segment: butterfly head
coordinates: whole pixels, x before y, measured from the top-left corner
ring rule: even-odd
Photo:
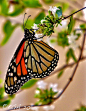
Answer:
[[[34,33],[33,29],[29,29],[25,28],[24,31],[24,37],[27,38],[34,38],[35,32]]]

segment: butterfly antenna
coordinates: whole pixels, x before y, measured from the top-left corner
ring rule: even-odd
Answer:
[[[32,15],[29,15],[26,21],[25,25],[25,27],[28,20],[28,18]]]
[[[25,28],[24,24],[25,14],[28,14],[26,13],[24,14],[23,23],[23,28]]]

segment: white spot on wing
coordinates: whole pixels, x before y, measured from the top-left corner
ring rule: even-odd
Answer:
[[[8,89],[9,90],[10,90],[9,86]]]
[[[11,76],[13,76],[13,73],[10,73]]]
[[[11,69],[8,69],[8,73],[10,70]]]
[[[12,64],[13,63],[10,63],[10,67]]]
[[[27,59],[26,58],[25,63],[27,63]]]
[[[6,89],[7,88],[7,84],[5,84]]]
[[[14,67],[14,72],[16,72],[16,67]]]
[[[17,77],[14,77],[14,81],[18,80],[17,79]]]

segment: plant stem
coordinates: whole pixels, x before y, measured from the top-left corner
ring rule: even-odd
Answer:
[[[73,15],[82,10],[86,8],[85,6],[84,8],[82,8],[79,10],[73,13],[68,16],[67,16],[60,20],[63,20]]]
[[[70,78],[69,79],[69,80],[65,86],[62,91],[55,99],[55,100],[59,98],[64,92],[67,88],[73,79],[74,76],[77,69],[82,56],[82,54],[84,47],[85,42],[86,32],[85,32],[82,44],[82,47],[80,53],[79,58],[76,65]]]

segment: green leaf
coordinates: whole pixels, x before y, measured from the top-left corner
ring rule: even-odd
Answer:
[[[50,41],[51,43],[55,43],[56,41],[56,39],[51,39]]]
[[[77,30],[75,30],[73,31],[74,35],[77,35],[77,38],[74,40],[78,40],[80,38],[81,34],[79,31],[77,34]]]
[[[45,13],[43,11],[39,13],[35,19],[34,23],[39,24],[42,19],[44,19],[45,15]]]
[[[60,78],[62,75],[64,71],[65,70],[61,70],[58,75],[57,77]]]
[[[4,87],[1,87],[0,90],[0,99],[3,99],[4,97]]]
[[[14,5],[14,9],[13,12],[9,13],[8,12],[8,16],[12,16],[12,17],[16,16],[20,14],[24,11],[24,7],[23,6],[18,4],[19,5]],[[23,20],[22,19],[22,21],[23,21]]]
[[[3,38],[3,40],[2,40],[0,45],[2,46],[6,44],[10,38],[13,32],[17,25],[17,24],[13,26],[9,20],[5,22],[3,29],[5,36]]]
[[[66,54],[66,63],[68,63],[71,58],[76,62],[77,62],[77,60],[74,53],[73,49],[70,48]]]
[[[1,5],[4,0],[0,0],[0,5]]]
[[[11,94],[13,95],[9,95],[7,96],[11,99],[15,98],[15,94]]]
[[[62,15],[62,8],[60,7],[56,7],[60,9],[56,11],[56,13],[58,16],[59,17],[63,16]]]
[[[69,45],[68,40],[67,33],[64,31],[60,32],[59,32],[57,37],[57,41],[58,45],[64,47]]]
[[[62,12],[66,11],[69,7],[69,3],[62,3]]]
[[[68,25],[68,33],[69,35],[72,31],[75,24],[75,19],[74,21],[73,16],[71,16],[70,19],[70,21]]]
[[[23,0],[21,1],[24,6],[26,7],[35,8],[43,6],[39,3],[39,0]]]
[[[42,0],[47,4],[49,4],[54,2],[54,0]]]
[[[41,89],[37,87],[36,89],[40,91],[41,91]]]
[[[0,78],[0,85],[3,81],[4,80]]]
[[[36,102],[35,105],[39,105],[41,102],[41,100],[40,100]]]
[[[40,105],[38,104],[47,104],[52,102],[54,100],[51,98],[55,97],[53,96],[57,94],[57,92],[53,92],[52,88],[49,89],[51,90],[45,89],[47,90],[41,90],[39,94],[35,94],[35,98],[38,98],[40,100],[34,104]],[[39,89],[39,88],[38,87],[38,89]]]
[[[0,107],[4,107],[3,106],[5,107],[11,103],[11,101],[12,100],[8,99],[4,101],[0,101]]]
[[[8,13],[8,4],[7,0],[2,0],[4,1],[0,0],[1,1],[0,4],[0,13],[1,15],[5,15],[5,17]]]
[[[66,11],[68,9],[69,5],[69,3],[63,2],[65,3],[61,2],[59,2],[56,4],[54,5],[57,6],[58,8],[58,6],[62,7],[62,12]]]
[[[86,111],[86,106],[81,105],[83,106],[79,107],[81,108],[74,111]]]
[[[32,79],[30,80],[24,84],[21,88],[22,89],[24,89],[32,87],[37,81],[36,79]]]
[[[86,24],[81,24],[80,27],[82,30],[86,29]]]

